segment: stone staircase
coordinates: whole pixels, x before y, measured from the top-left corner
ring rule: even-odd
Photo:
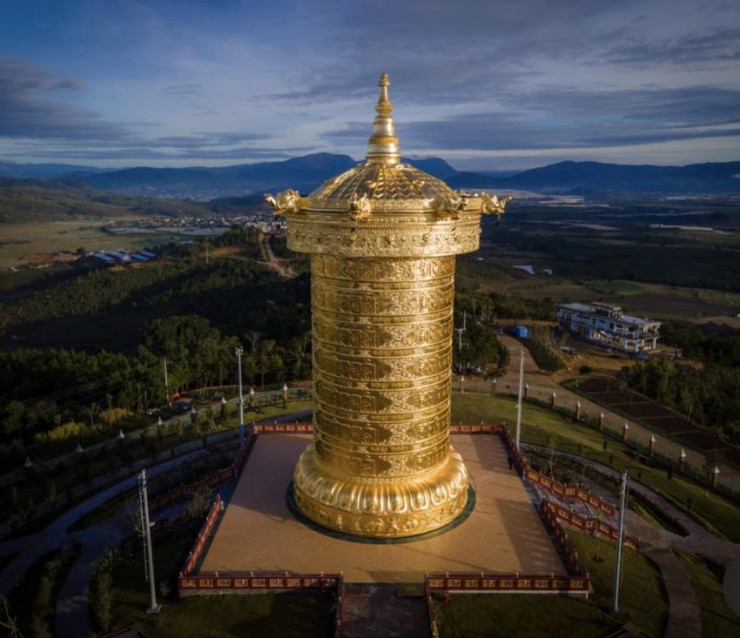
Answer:
[[[412,590],[390,586],[370,586],[366,587],[345,587],[342,609],[342,638],[427,638],[431,635],[427,610],[422,587]]]

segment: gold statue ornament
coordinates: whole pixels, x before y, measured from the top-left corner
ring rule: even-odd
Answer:
[[[314,440],[298,459],[293,478],[293,496],[296,506],[308,518],[326,528],[352,535],[382,539],[416,536],[446,527],[465,511],[470,481],[463,460],[449,445],[455,256],[478,249],[481,214],[502,214],[509,197],[455,192],[440,180],[402,162],[388,92],[389,78],[383,73],[366,161],[321,185],[305,198],[292,189],[267,199],[278,213],[286,217],[289,249],[311,254],[312,341],[314,389]]]

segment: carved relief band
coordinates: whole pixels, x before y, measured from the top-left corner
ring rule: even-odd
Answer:
[[[291,189],[267,200],[286,218],[288,248],[311,255],[312,350],[314,383],[314,441],[300,456],[293,475],[293,498],[300,512],[322,526],[352,535],[387,538],[421,535],[448,525],[466,510],[469,478],[461,457],[452,450],[449,439],[455,256],[478,249],[481,214],[501,214],[508,199],[484,193],[471,195],[450,189],[443,181],[402,162],[388,97],[388,78],[384,73],[366,161],[325,182],[306,197]]]

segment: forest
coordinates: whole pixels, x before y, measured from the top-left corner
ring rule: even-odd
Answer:
[[[678,321],[666,322],[662,329],[664,342],[680,351],[682,356],[703,362],[701,366],[693,365],[663,358],[638,363],[633,367],[623,369],[620,376],[630,387],[674,409],[688,418],[713,429],[735,442],[740,434],[740,334],[712,334],[694,324]]]
[[[273,252],[288,258],[299,275],[286,280],[265,265],[264,238],[253,228],[235,227],[219,238],[205,240],[186,246],[159,246],[163,261],[126,268],[62,269],[33,278],[18,277],[17,287],[7,286],[0,296],[0,330],[3,348],[0,352],[0,406],[0,456],[21,456],[23,447],[43,434],[62,437],[119,418],[142,418],[147,409],[165,402],[163,360],[166,356],[171,392],[236,383],[236,347],[243,348],[242,366],[245,383],[256,388],[311,378],[310,293],[307,260],[287,251],[284,238],[272,237]],[[469,312],[462,350],[456,349],[455,364],[466,367],[484,366],[489,375],[506,365],[507,353],[487,323],[490,300],[478,300],[458,292],[456,304]],[[205,258],[207,240],[210,259]]]

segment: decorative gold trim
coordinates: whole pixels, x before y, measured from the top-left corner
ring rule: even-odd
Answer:
[[[294,472],[294,498],[299,509],[311,520],[339,532],[382,538],[413,536],[445,527],[466,509],[469,477],[460,456],[451,451],[449,440],[455,255],[478,249],[481,214],[502,214],[509,197],[453,191],[443,181],[402,163],[388,96],[389,78],[384,73],[366,161],[323,183],[306,198],[291,189],[267,199],[287,220],[289,249],[311,255],[311,285],[314,394],[314,442],[302,453]]]
[[[316,452],[315,446],[311,444],[300,457],[294,472],[294,499],[301,512],[310,519],[327,528],[354,535],[379,538],[399,538],[422,534],[447,525],[463,512],[467,503],[468,491],[467,471],[459,454],[450,451],[446,461],[431,472],[417,473],[404,481],[367,479],[338,472],[321,461]]]

